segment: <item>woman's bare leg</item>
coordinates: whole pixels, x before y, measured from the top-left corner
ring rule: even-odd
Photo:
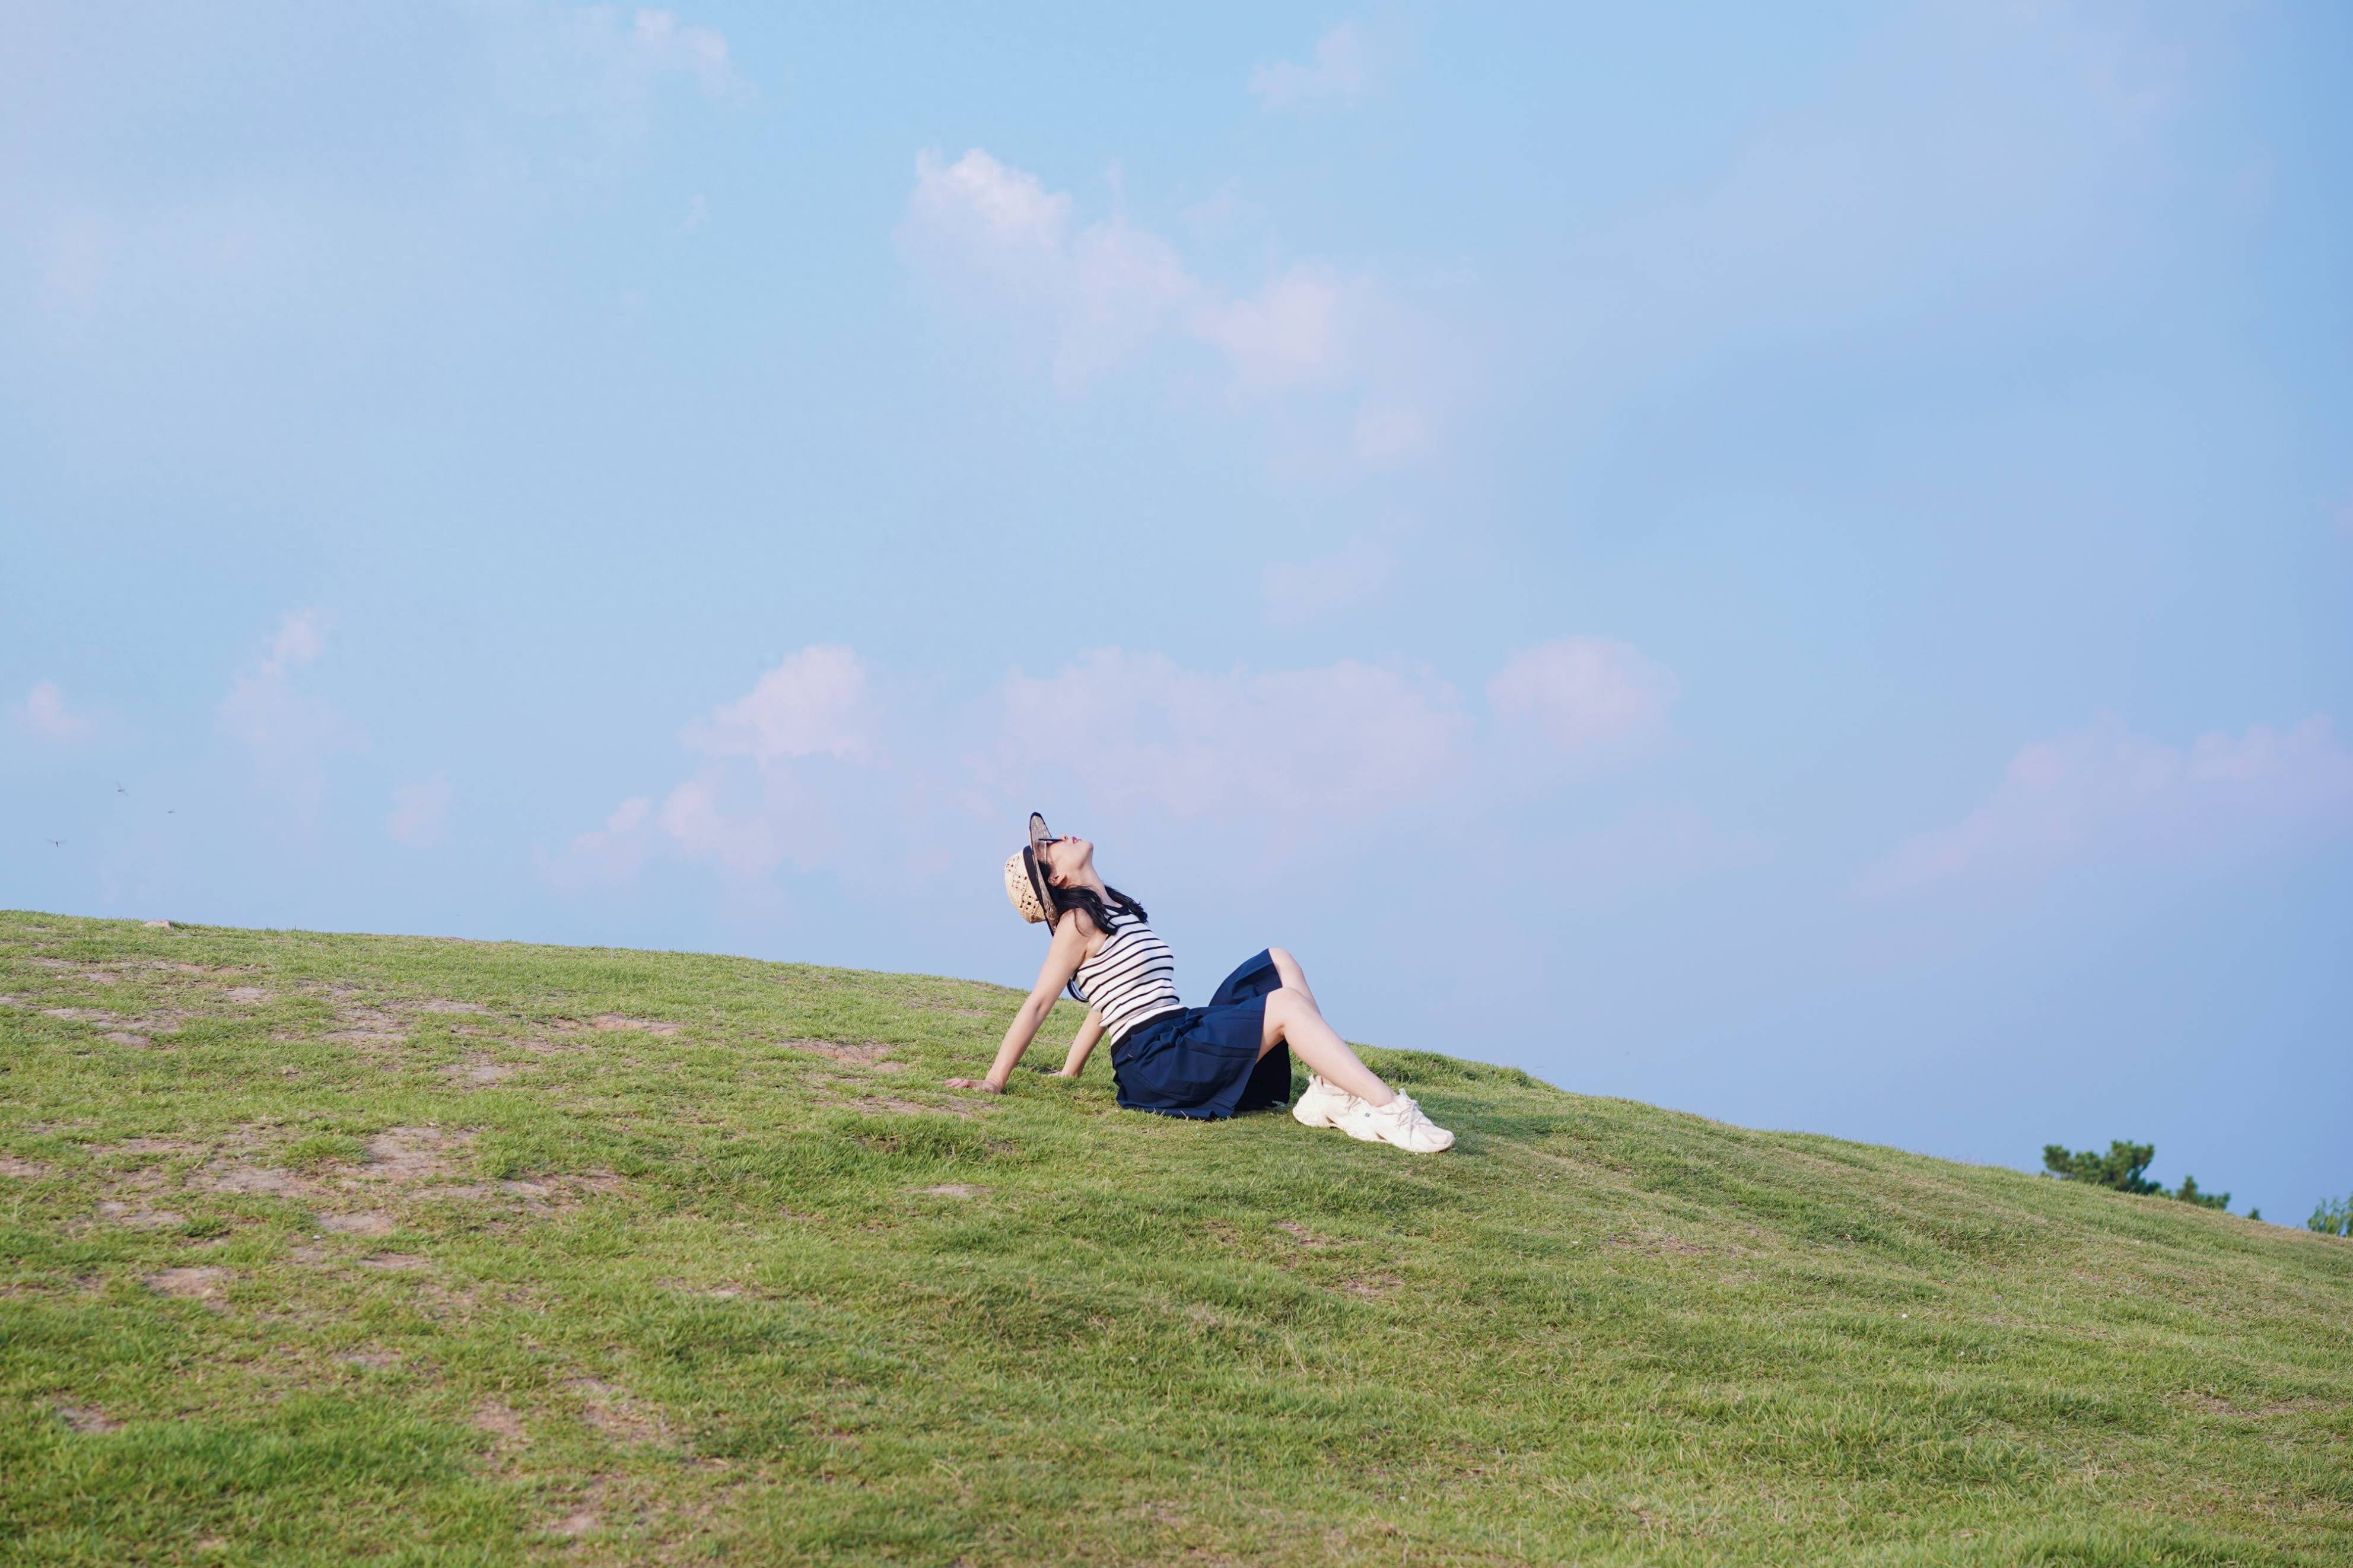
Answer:
[[[1277,970],[1282,988],[1293,990],[1305,995],[1310,1005],[1321,1009],[1304,977],[1303,971],[1292,953],[1283,948],[1274,947],[1268,950],[1270,958]]]
[[[1336,1087],[1377,1107],[1388,1104],[1395,1093],[1366,1067],[1321,1015],[1309,994],[1285,987],[1269,994],[1264,999],[1264,1022],[1261,1057],[1284,1043],[1314,1071]]]

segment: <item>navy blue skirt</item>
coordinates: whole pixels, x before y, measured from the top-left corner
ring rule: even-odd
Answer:
[[[1112,1057],[1118,1103],[1124,1108],[1194,1119],[1220,1119],[1283,1103],[1290,1098],[1292,1068],[1287,1044],[1261,1056],[1265,995],[1282,984],[1268,952],[1262,952],[1239,967],[1220,984],[1208,1005],[1166,1014],[1137,1025],[1113,1046]]]

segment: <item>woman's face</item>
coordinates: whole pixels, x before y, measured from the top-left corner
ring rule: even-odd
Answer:
[[[1038,851],[1039,858],[1050,882],[1057,886],[1067,887],[1078,880],[1091,863],[1092,846],[1091,842],[1081,838],[1065,837],[1051,840]]]

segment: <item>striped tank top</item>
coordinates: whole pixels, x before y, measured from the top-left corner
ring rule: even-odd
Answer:
[[[1113,1047],[1131,1029],[1148,1019],[1183,1009],[1174,984],[1174,952],[1142,919],[1115,908],[1110,911],[1111,929],[1095,957],[1080,966],[1073,980],[1073,993],[1103,1016],[1105,1039]]]

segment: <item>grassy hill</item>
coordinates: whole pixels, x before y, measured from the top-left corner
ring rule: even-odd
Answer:
[[[1024,1072],[1002,1101],[956,1096],[940,1079],[980,1068],[1018,997],[987,984],[685,955],[141,925],[0,913],[0,1561],[74,1563],[658,1562],[2111,1564],[2353,1563],[2353,1244],[2189,1207],[1811,1136],[1750,1131],[1418,1051],[1366,1053],[1462,1136],[1452,1154],[1419,1160],[1271,1116],[1204,1125],[1117,1111],[1103,1062],[1076,1085]]]

